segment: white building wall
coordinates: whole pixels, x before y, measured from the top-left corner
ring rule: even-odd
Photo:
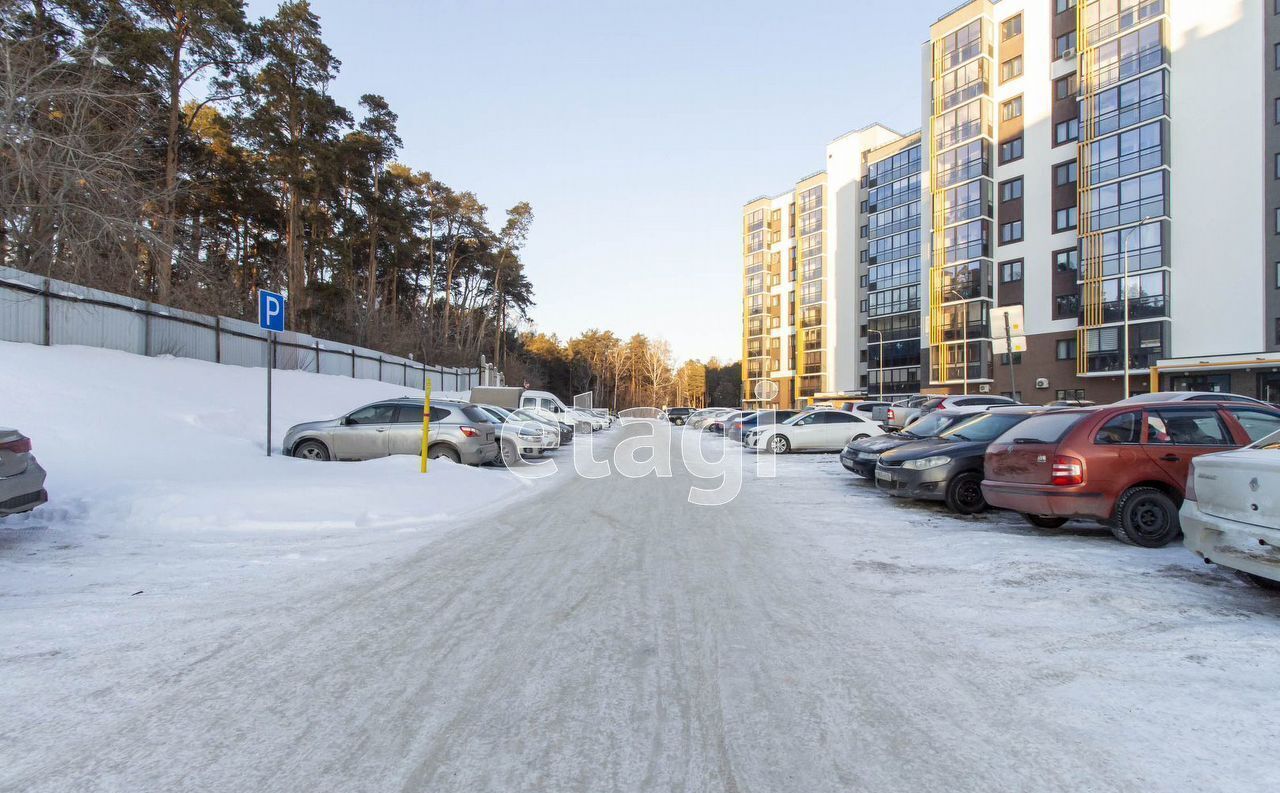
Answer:
[[[1166,0],[1171,4],[1172,122],[1171,168],[1172,263],[1172,357],[1266,350],[1265,296],[1257,290],[1259,268],[1266,268],[1266,251],[1258,220],[1266,215],[1264,184],[1271,164],[1261,161],[1267,110],[1263,79],[1271,46],[1265,41],[1264,14],[1271,13],[1269,0]]]

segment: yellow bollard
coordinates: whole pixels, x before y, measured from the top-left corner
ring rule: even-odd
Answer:
[[[420,472],[424,474],[427,472],[428,462],[429,430],[430,421],[429,416],[432,384],[428,374],[424,371],[425,386],[424,393],[423,428],[421,450],[421,463]]]

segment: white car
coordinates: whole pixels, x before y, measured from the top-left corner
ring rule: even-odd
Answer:
[[[1280,589],[1280,432],[1276,432],[1249,446],[1235,450],[1196,457],[1192,462],[1180,514],[1185,546],[1206,561],[1237,570],[1261,586]]]
[[[716,407],[714,408],[706,408],[698,410],[691,414],[686,421],[686,426],[692,429],[703,429],[708,422],[736,411],[735,408]]]
[[[780,454],[795,451],[841,451],[850,442],[884,434],[883,430],[868,416],[861,416],[849,411],[824,409],[803,412],[781,423],[752,430],[744,440],[744,445]]]

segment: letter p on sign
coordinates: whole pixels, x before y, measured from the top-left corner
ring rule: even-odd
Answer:
[[[285,300],[284,295],[259,289],[258,293],[259,323],[260,327],[268,331],[279,332],[284,331]]]

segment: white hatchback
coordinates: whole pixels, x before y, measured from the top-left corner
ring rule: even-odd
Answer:
[[[763,427],[752,431],[744,440],[744,445],[780,454],[795,451],[841,451],[850,442],[884,434],[883,430],[868,416],[858,415],[850,411],[823,409],[802,412],[780,424]]]

